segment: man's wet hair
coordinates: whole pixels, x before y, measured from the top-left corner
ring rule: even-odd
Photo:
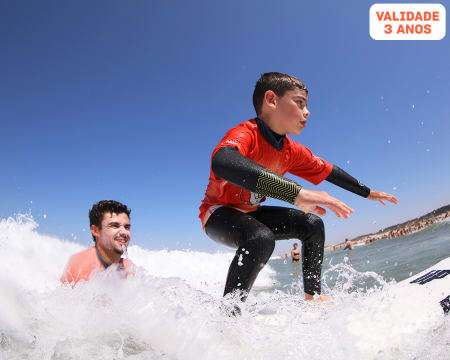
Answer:
[[[306,91],[308,94],[308,90],[304,84],[297,78],[293,76],[281,73],[275,72],[270,72],[268,73],[264,73],[258,80],[255,85],[255,88],[253,94],[253,104],[257,115],[261,114],[264,96],[267,90],[271,90],[279,97],[283,96],[286,91],[293,90],[296,88]]]
[[[129,218],[130,216],[131,210],[125,205],[117,201],[113,200],[101,200],[93,205],[89,212],[90,226],[94,225],[101,229],[101,225],[103,218],[104,213],[108,212],[118,214],[125,213]],[[94,235],[93,237],[94,242],[96,242]]]

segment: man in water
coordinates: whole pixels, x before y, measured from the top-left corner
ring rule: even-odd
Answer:
[[[300,250],[298,248],[298,243],[294,243],[293,246],[293,248],[291,252],[292,262],[294,263],[298,263],[300,259]]]
[[[119,202],[112,200],[102,200],[95,204],[89,212],[90,228],[95,245],[83,251],[73,255],[69,260],[64,271],[61,281],[66,284],[71,284],[73,288],[80,280],[88,280],[94,272],[106,269],[111,266],[116,266],[118,271],[121,271],[125,276],[134,272],[129,269],[133,266],[132,262],[126,258],[122,258],[122,254],[126,251],[130,241],[131,235],[130,215],[131,211],[127,206]]]
[[[379,201],[385,205],[385,199],[397,204],[397,199],[392,195],[370,189],[338,167],[316,156],[305,146],[290,139],[287,134],[301,134],[306,125],[310,113],[307,108],[308,90],[300,80],[292,76],[275,72],[263,74],[256,84],[253,95],[253,103],[257,117],[242,123],[229,130],[213,151],[209,181],[199,215],[204,230],[211,239],[224,245],[238,249],[230,265],[225,286],[224,295],[235,293],[244,302],[258,274],[270,258],[277,240],[296,238],[302,241],[302,267],[304,282],[305,299],[323,301],[329,299],[321,294],[321,274],[325,237],[323,220],[312,212],[325,216],[327,206],[338,217],[347,218],[355,211],[339,200],[322,191],[307,190],[295,182],[283,176],[287,172],[303,178],[316,185],[325,180],[366,198]],[[298,209],[273,206],[260,206],[267,196],[295,205]]]
[[[345,241],[345,245],[344,250],[348,249],[352,250],[353,249],[353,245],[352,241],[348,238],[346,238]]]

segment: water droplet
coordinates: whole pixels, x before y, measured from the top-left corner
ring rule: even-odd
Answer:
[[[121,245],[123,252],[123,253],[121,257],[122,258],[128,259],[126,258],[128,258],[127,247],[123,244]]]

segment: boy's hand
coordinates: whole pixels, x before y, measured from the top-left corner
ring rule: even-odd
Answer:
[[[377,191],[371,190],[371,191],[368,197],[367,198],[371,200],[375,200],[380,202],[384,205],[386,205],[387,204],[383,201],[386,200],[396,204],[398,203],[398,199],[394,196],[391,194],[379,191]]]
[[[329,195],[323,191],[315,191],[302,188],[297,196],[295,201],[295,205],[300,209],[305,212],[314,212],[321,216],[326,215],[326,210],[322,207],[318,205],[322,205],[327,207],[335,213],[338,218],[344,217],[345,218],[349,218],[349,215],[354,212],[354,210],[341,201]]]

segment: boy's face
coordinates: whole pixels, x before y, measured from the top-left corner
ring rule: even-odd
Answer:
[[[305,127],[307,122],[307,117],[311,114],[307,108],[308,95],[305,90],[301,90],[297,88],[295,89],[286,91],[283,96],[279,97],[272,92],[273,96],[273,101],[270,107],[271,117],[278,129],[284,133],[297,135],[301,133]],[[266,95],[270,92],[268,91]]]

